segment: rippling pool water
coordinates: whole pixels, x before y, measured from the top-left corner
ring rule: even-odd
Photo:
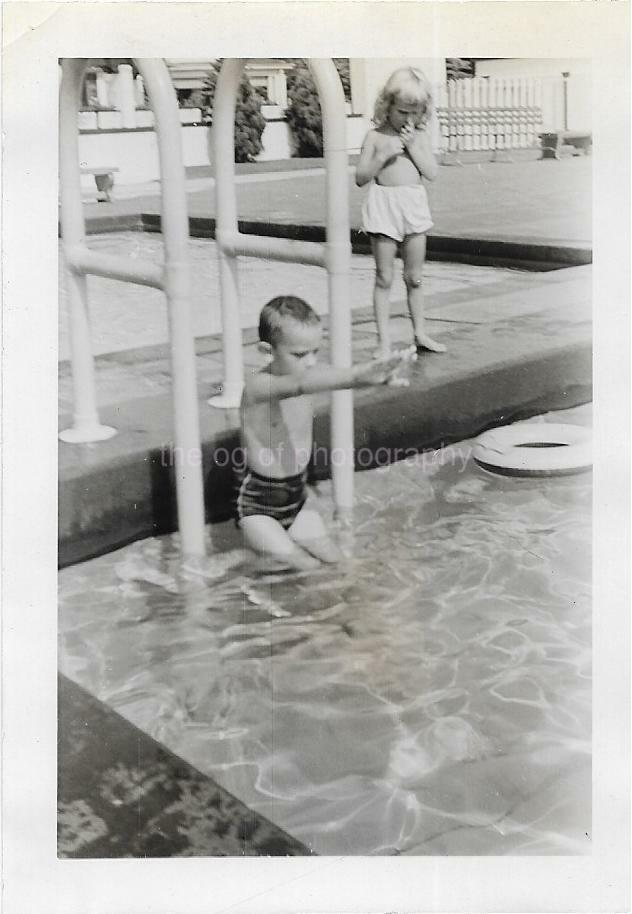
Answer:
[[[591,815],[591,475],[532,480],[493,476],[474,465],[466,443],[378,470],[356,474],[355,551],[336,572],[329,568],[299,575],[257,576],[231,525],[213,527],[215,578],[201,579],[179,569],[174,536],[148,540],[60,573],[60,665],[63,672],[320,854],[589,854]],[[314,502],[328,515],[331,510],[330,483],[323,483]]]

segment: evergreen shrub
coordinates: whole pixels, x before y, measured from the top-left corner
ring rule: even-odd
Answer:
[[[261,112],[262,100],[260,95],[256,92],[244,71],[241,78],[237,93],[235,115],[235,161],[239,163],[246,162],[253,162],[263,149],[262,136],[267,122]],[[218,67],[211,70],[205,79],[203,87],[192,94],[189,100],[189,106],[201,108],[203,123],[212,127],[213,119],[213,105],[219,71],[219,60]]]
[[[293,137],[296,157],[321,157],[323,153],[323,136],[321,108],[317,89],[310,72],[304,60],[299,59],[295,68],[288,73],[287,80],[288,107],[286,113],[287,122]],[[344,58],[333,58],[341,80],[346,99],[350,100],[349,61]]]

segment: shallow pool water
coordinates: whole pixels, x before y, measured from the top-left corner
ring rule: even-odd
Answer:
[[[335,572],[328,568],[302,575],[259,576],[230,524],[211,529],[216,555],[207,579],[181,570],[177,558],[177,536],[149,540],[60,572],[60,666],[64,673],[320,854],[589,854],[591,815],[591,474],[544,479],[519,479],[490,475],[471,461],[469,442],[462,444],[384,468],[357,474],[353,554]],[[331,511],[331,483],[322,483],[313,501],[328,517]]]

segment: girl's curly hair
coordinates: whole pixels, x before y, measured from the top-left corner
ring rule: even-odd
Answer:
[[[432,103],[431,86],[426,76],[420,69],[412,67],[402,67],[393,72],[377,97],[374,109],[373,121],[377,128],[386,122],[391,105],[396,101],[408,104],[418,104],[420,108],[420,114],[415,126],[419,127],[427,124],[432,113]]]

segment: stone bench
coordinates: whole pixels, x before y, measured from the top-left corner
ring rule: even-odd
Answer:
[[[90,174],[94,176],[97,189],[97,200],[100,202],[111,202],[111,198],[110,193],[114,185],[114,174],[120,170],[117,166],[98,166],[96,167],[81,167],[81,174]]]
[[[551,131],[538,134],[541,140],[542,158],[552,158],[559,159],[566,155],[590,154],[592,149],[592,134],[587,131]]]
[[[581,152],[585,155],[589,155],[592,150],[592,134],[589,132],[581,132],[565,131],[562,135],[564,143],[573,146],[578,152]]]

